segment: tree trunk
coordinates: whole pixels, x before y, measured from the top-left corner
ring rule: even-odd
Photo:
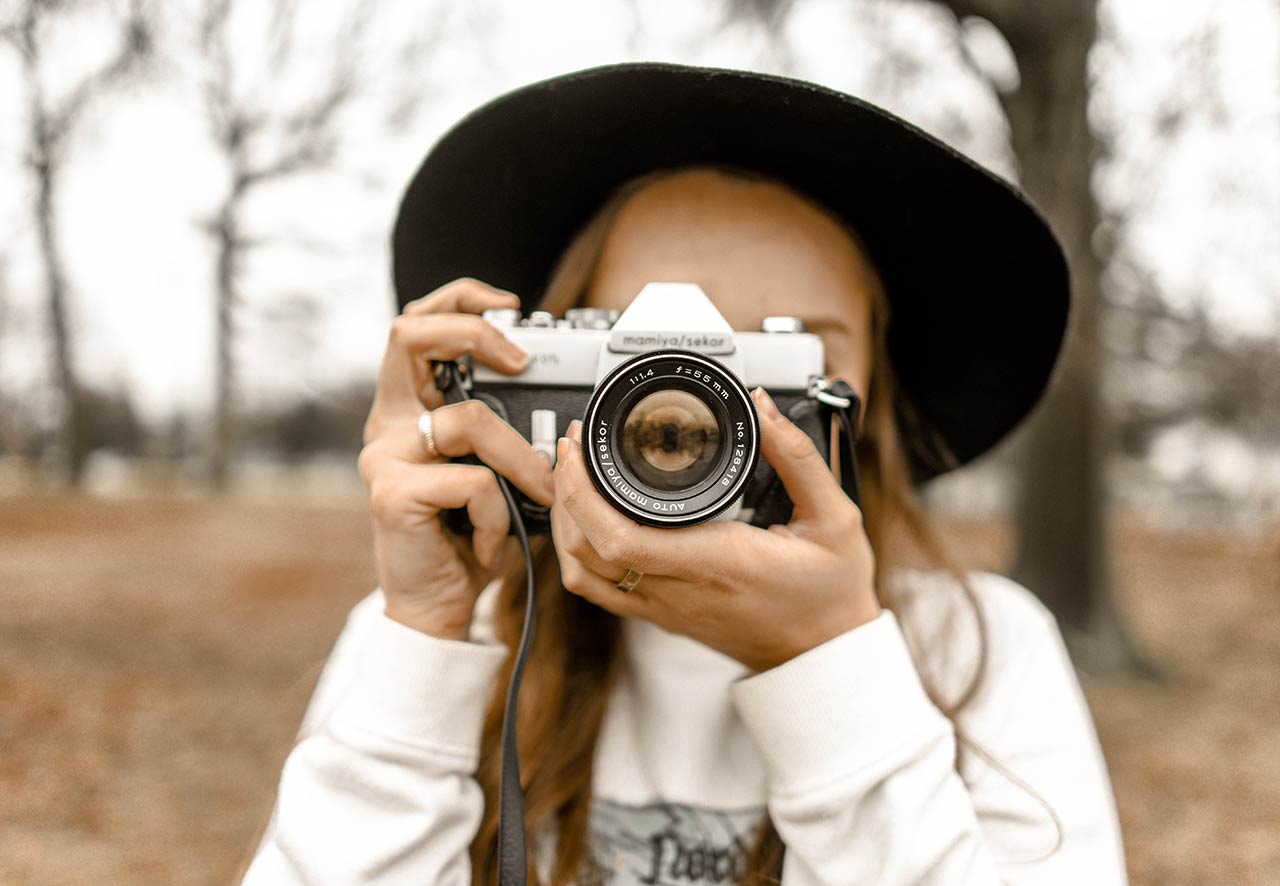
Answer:
[[[150,34],[139,5],[133,5],[123,26],[118,53],[63,93],[63,101],[51,104],[44,93],[42,71],[47,65],[47,55],[40,41],[45,14],[55,11],[57,5],[28,0],[4,30],[3,37],[13,42],[21,57],[30,116],[27,147],[36,188],[35,223],[45,278],[52,340],[55,381],[65,406],[59,430],[59,441],[66,468],[65,482],[72,487],[80,486],[94,434],[85,391],[80,387],[75,371],[67,302],[69,291],[64,262],[57,239],[57,186],[71,131],[91,97],[129,73],[150,48]]]
[[[19,435],[18,427],[22,420],[16,396],[11,396],[6,386],[0,384],[0,455],[17,454],[22,451]],[[8,288],[8,269],[4,256],[0,254],[0,350],[4,347],[10,334],[10,328],[12,307],[10,303]]]
[[[75,488],[81,484],[90,446],[86,436],[88,424],[84,415],[84,402],[73,363],[67,304],[68,290],[64,264],[57,241],[55,173],[46,145],[40,144],[36,150],[35,174],[37,189],[36,219],[38,240],[46,278],[46,290],[53,349],[55,381],[62,396],[65,410],[59,433],[66,471],[66,483]]]
[[[1096,37],[1096,0],[1044,0],[1036,4],[1011,4],[994,24],[1006,35],[1019,63],[1020,89],[1001,97],[1010,125],[1022,186],[1049,218],[1064,245],[1072,272],[1073,297],[1069,331],[1055,376],[1041,404],[1016,435],[1021,475],[1016,497],[1018,545],[1014,577],[1034,591],[1057,616],[1078,664],[1091,671],[1149,670],[1125,630],[1114,603],[1108,545],[1106,467],[1114,433],[1102,398],[1105,356],[1099,339],[1102,263],[1094,242],[1099,213],[1091,187],[1091,172],[1098,150],[1088,122],[1088,55]]]
[[[234,446],[234,313],[236,294],[239,240],[238,189],[233,189],[233,194],[219,211],[214,232],[216,245],[215,314],[216,350],[214,424],[209,478],[211,487],[216,491],[225,490],[229,486]]]

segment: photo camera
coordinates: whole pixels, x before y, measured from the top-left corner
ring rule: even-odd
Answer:
[[[536,310],[525,319],[517,309],[488,310],[483,316],[530,355],[525,370],[512,377],[465,359],[436,365],[436,382],[448,403],[468,398],[482,400],[552,464],[557,442],[573,419],[581,419],[583,455],[595,487],[611,505],[638,523],[679,528],[713,519],[738,519],[762,526],[789,521],[792,505],[774,471],[760,455],[760,427],[749,389],[760,385],[772,396],[780,411],[804,430],[830,465],[834,417],[840,417],[849,439],[839,461],[842,487],[858,503],[856,472],[851,452],[861,401],[848,383],[825,378],[823,343],[795,317],[765,317],[758,332],[735,332],[697,284],[681,282],[649,282],[622,313],[595,308],[572,308],[561,318]],[[529,533],[549,533],[549,509],[512,489]],[[472,529],[464,508],[446,512],[446,523],[454,532],[467,533]]]

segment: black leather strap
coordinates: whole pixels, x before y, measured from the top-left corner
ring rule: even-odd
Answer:
[[[518,751],[518,694],[536,625],[535,574],[530,542],[520,510],[505,478],[495,472],[499,488],[506,503],[514,529],[524,557],[526,576],[525,618],[504,706],[499,804],[500,808],[498,843],[498,881],[501,886],[525,886],[527,879],[527,853],[524,814],[524,795],[521,781]],[[435,365],[436,385],[448,403],[471,399],[467,385],[463,384],[458,363],[442,362]]]
[[[821,411],[828,416],[834,414],[838,420],[842,433],[839,445],[840,482],[845,493],[860,509],[862,505],[861,501],[856,459],[854,455],[855,444],[860,435],[861,429],[858,424],[858,417],[861,405],[860,400],[854,388],[843,380],[836,380],[827,388],[827,394],[832,397],[848,401],[849,406],[837,406],[827,402],[821,402]]]
[[[500,796],[498,879],[500,886],[525,886],[527,874],[527,856],[524,814],[524,794],[521,782],[517,729],[518,719],[518,695],[536,624],[535,573],[530,544],[519,509],[505,480],[499,477],[499,486],[503,493],[524,555],[526,576],[525,619],[504,707]]]

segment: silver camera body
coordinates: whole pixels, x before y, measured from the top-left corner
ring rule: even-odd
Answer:
[[[635,355],[671,347],[712,356],[750,388],[760,386],[768,390],[807,390],[812,380],[823,375],[824,352],[820,337],[803,331],[803,323],[796,317],[767,317],[758,332],[734,331],[697,284],[681,282],[650,282],[638,294],[623,313],[594,308],[571,308],[562,319],[537,310],[523,320],[518,309],[486,310],[482,316],[530,354],[529,364],[519,376],[507,376],[483,366],[476,366],[473,377],[477,384],[510,383],[551,386],[594,387],[616,366]]]
[[[483,400],[552,463],[557,442],[573,419],[583,419],[583,448],[593,481],[610,503],[639,522],[678,527],[710,519],[751,519],[751,507],[744,508],[743,496],[759,465],[772,479],[772,472],[759,456],[759,425],[748,389],[764,387],[785,413],[794,405],[813,402],[814,390],[825,383],[823,342],[794,317],[765,317],[759,331],[734,331],[698,285],[686,282],[649,282],[622,313],[593,308],[572,308],[561,319],[537,310],[525,318],[515,309],[486,310],[484,318],[530,355],[525,370],[510,376],[478,364],[464,366],[463,378],[470,397]],[[524,499],[520,509],[535,525],[546,509]]]

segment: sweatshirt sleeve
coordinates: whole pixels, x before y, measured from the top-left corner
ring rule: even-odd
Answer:
[[[447,640],[429,636],[386,617],[380,589],[355,606],[322,672],[296,742],[283,767],[274,808],[264,836],[242,882],[250,886],[270,884],[471,884],[469,849],[483,810],[482,794],[475,778],[485,703],[507,648],[497,643]]]
[[[879,884],[1081,884],[1108,886],[1127,883],[1114,800],[1093,723],[1054,619],[1024,588],[1002,577],[980,572],[980,601],[995,617],[988,618],[991,655],[983,682],[959,722],[966,737],[961,774],[954,768],[955,730],[927,697],[896,615],[890,611],[775,668],[737,681],[732,688],[735,705],[765,758],[769,778],[768,809],[786,848],[782,882],[786,886],[873,882]]]

